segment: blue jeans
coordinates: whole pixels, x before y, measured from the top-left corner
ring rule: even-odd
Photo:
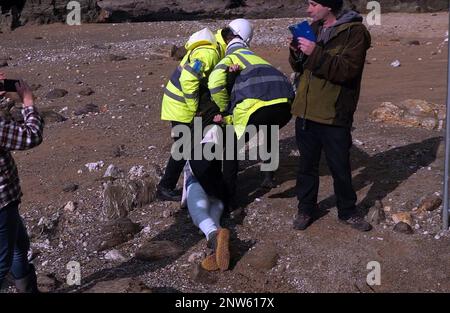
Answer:
[[[25,227],[18,211],[20,201],[16,201],[0,209],[0,287],[9,271],[15,279],[21,279],[28,275],[30,268],[27,255],[30,247],[30,241]]]

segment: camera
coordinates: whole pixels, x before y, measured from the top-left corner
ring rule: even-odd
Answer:
[[[17,92],[15,84],[19,82],[19,80],[14,80],[6,79],[2,81],[0,81],[0,91],[13,92]]]

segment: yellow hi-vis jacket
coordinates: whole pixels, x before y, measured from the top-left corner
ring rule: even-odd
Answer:
[[[161,119],[164,120],[186,123],[190,123],[196,114],[199,103],[199,97],[200,87],[202,80],[206,90],[207,80],[209,75],[213,69],[224,56],[226,45],[221,35],[221,30],[214,34],[206,28],[191,36],[185,47],[187,52],[177,68],[172,75],[165,88],[162,102]]]
[[[256,55],[248,49],[241,46],[236,49],[229,49],[226,56],[222,60],[214,69],[209,78],[208,86],[213,100],[218,106],[221,112],[232,115],[225,118],[227,124],[233,124],[237,137],[240,138],[244,133],[250,117],[254,112],[263,107],[283,103],[291,103],[295,96],[293,88],[286,76],[262,58]],[[230,95],[227,90],[227,81],[228,67],[234,64],[238,64],[242,70],[237,77]]]

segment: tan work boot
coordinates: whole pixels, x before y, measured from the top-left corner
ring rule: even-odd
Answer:
[[[216,246],[215,254],[216,256],[216,261],[218,266],[221,271],[224,271],[228,269],[230,260],[229,244],[230,236],[230,232],[227,228],[222,228],[218,230]]]
[[[219,270],[219,268],[216,261],[216,254],[214,253],[205,258],[201,263],[202,268],[207,271],[215,271]]]

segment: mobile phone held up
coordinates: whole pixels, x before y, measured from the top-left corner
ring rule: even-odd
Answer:
[[[294,25],[289,26],[289,30],[290,30],[293,36],[293,41],[294,43],[298,43],[298,37],[306,38],[307,39],[311,41],[316,42],[317,39],[315,34],[313,30],[307,21],[304,21],[304,22]]]
[[[15,84],[19,82],[19,80],[14,80],[6,79],[1,81],[0,82],[0,91],[13,92],[17,92]]]

